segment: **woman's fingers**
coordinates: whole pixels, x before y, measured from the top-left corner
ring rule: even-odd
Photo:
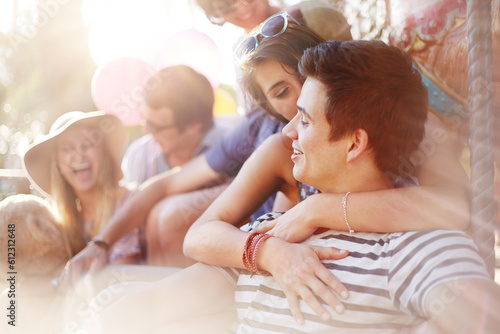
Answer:
[[[338,280],[336,276],[332,275],[330,271],[329,271],[325,268],[321,268],[317,275],[320,280],[325,283],[326,287],[327,286],[339,296],[343,299],[345,300],[349,297],[349,293],[347,288]]]
[[[57,279],[53,282],[56,287],[65,290],[75,285],[82,276],[90,270],[93,274],[94,273],[102,269],[107,263],[107,252],[100,247],[94,246],[88,246],[70,260],[67,263],[63,271]]]
[[[304,321],[302,313],[300,309],[299,300],[297,296],[294,292],[289,291],[285,291],[285,294],[287,298],[290,308],[292,315],[298,324],[301,325],[305,322]]]
[[[311,276],[306,284],[302,284],[295,290],[298,295],[311,309],[315,313],[320,316],[322,320],[326,321],[331,318],[330,314],[321,301],[321,300],[332,308],[336,312],[340,314],[344,312],[345,308],[342,303],[327,285],[316,277]],[[292,314],[299,324],[303,324],[303,316],[300,310],[299,301],[296,295],[288,291],[286,294],[289,301]]]
[[[309,286],[302,286],[298,291],[300,296],[304,301],[313,311],[315,313],[322,318],[322,320],[326,321],[330,318],[330,314],[328,312],[319,301],[317,297],[317,296],[321,296],[319,295],[314,293],[309,289],[310,285]]]
[[[265,233],[269,231],[274,228],[277,222],[276,220],[271,220],[269,221],[265,221],[259,224],[255,230],[255,232],[261,233]]]
[[[335,247],[310,246],[315,252],[320,260],[338,260],[344,258],[350,254],[347,250],[339,249]]]
[[[345,300],[349,297],[349,293],[346,287],[333,275],[325,268],[320,268],[316,273],[318,280],[322,282],[314,288],[314,293],[322,298],[324,302],[328,305],[338,313],[343,313],[344,309],[345,309],[342,303],[339,299],[339,297]]]
[[[347,288],[323,265],[316,266],[315,270],[315,274],[318,279],[323,283],[322,287],[329,287],[328,291],[332,291],[345,300],[349,295]],[[320,260],[338,260],[346,257],[350,253],[346,250],[341,250],[337,248],[333,247],[328,247],[310,246],[315,252]],[[325,292],[324,296],[320,295],[326,303],[335,308],[338,304],[338,300],[333,294]]]

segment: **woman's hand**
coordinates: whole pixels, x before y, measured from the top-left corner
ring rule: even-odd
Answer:
[[[270,238],[263,243],[259,251],[257,262],[258,267],[269,272],[282,288],[289,302],[292,314],[299,324],[303,324],[303,318],[299,304],[299,298],[303,299],[311,308],[317,314],[324,320],[328,320],[331,316],[321,304],[318,297],[340,314],[344,311],[344,307],[337,296],[347,300],[348,292],[344,285],[322,264],[320,260],[329,260],[342,259],[348,255],[347,251],[331,247],[323,247],[289,243],[277,238]]]
[[[58,288],[65,290],[74,285],[83,275],[89,271],[93,273],[98,271],[106,265],[108,261],[108,257],[106,249],[95,244],[89,244],[75,256],[67,262],[64,269],[58,278],[54,281],[54,285]]]
[[[313,224],[313,219],[311,218],[311,214],[315,210],[312,205],[315,201],[307,201],[315,196],[312,196],[307,199],[299,203],[280,216],[272,220],[262,222],[254,231],[260,233],[266,233],[292,243],[302,242],[314,233],[318,227]]]

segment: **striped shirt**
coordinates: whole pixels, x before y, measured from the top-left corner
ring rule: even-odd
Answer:
[[[305,321],[305,325],[298,325],[291,314],[288,302],[281,288],[271,276],[250,276],[249,271],[241,270],[238,278],[235,298],[238,312],[238,320],[233,327],[233,333],[389,333],[403,333],[409,328],[417,325],[429,317],[423,305],[427,294],[432,288],[441,283],[451,284],[453,279],[476,278],[489,279],[482,260],[472,240],[464,232],[443,230],[380,234],[376,233],[363,233],[349,234],[331,230],[308,238],[304,243],[321,246],[330,246],[349,250],[349,256],[340,260],[322,261],[325,265],[346,287],[350,293],[348,300],[344,301],[345,311],[339,315],[327,305],[323,305],[329,312],[332,318],[325,322],[310,309],[302,300],[300,305]]]

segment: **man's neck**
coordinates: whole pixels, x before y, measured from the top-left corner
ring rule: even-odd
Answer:
[[[338,175],[333,184],[329,185],[325,184],[325,186],[320,189],[323,193],[334,193],[357,192],[365,192],[382,190],[392,188],[384,174],[378,170],[375,166],[366,166],[362,169],[356,166],[356,172],[350,171],[347,172],[343,175]]]

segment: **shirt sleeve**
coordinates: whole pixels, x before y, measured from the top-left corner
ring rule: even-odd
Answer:
[[[262,136],[261,134],[269,121],[270,116],[260,109],[252,112],[241,121],[233,130],[226,134],[209,149],[205,153],[206,160],[208,164],[213,170],[222,175],[236,176],[243,164],[253,152]],[[273,134],[271,130],[269,134]]]
[[[397,239],[391,251],[392,253],[390,269],[388,275],[389,290],[395,306],[404,312],[426,318],[430,317],[425,309],[425,299],[428,293],[436,286],[440,284],[447,284],[452,285],[454,281],[462,279],[475,278],[489,279],[483,260],[480,256],[473,241],[463,231],[443,231],[437,230],[405,233]]]
[[[124,185],[137,185],[143,182],[147,179],[147,167],[149,164],[148,155],[152,155],[149,151],[149,137],[147,135],[137,139],[131,143],[125,152],[121,166],[124,176],[120,183]]]

